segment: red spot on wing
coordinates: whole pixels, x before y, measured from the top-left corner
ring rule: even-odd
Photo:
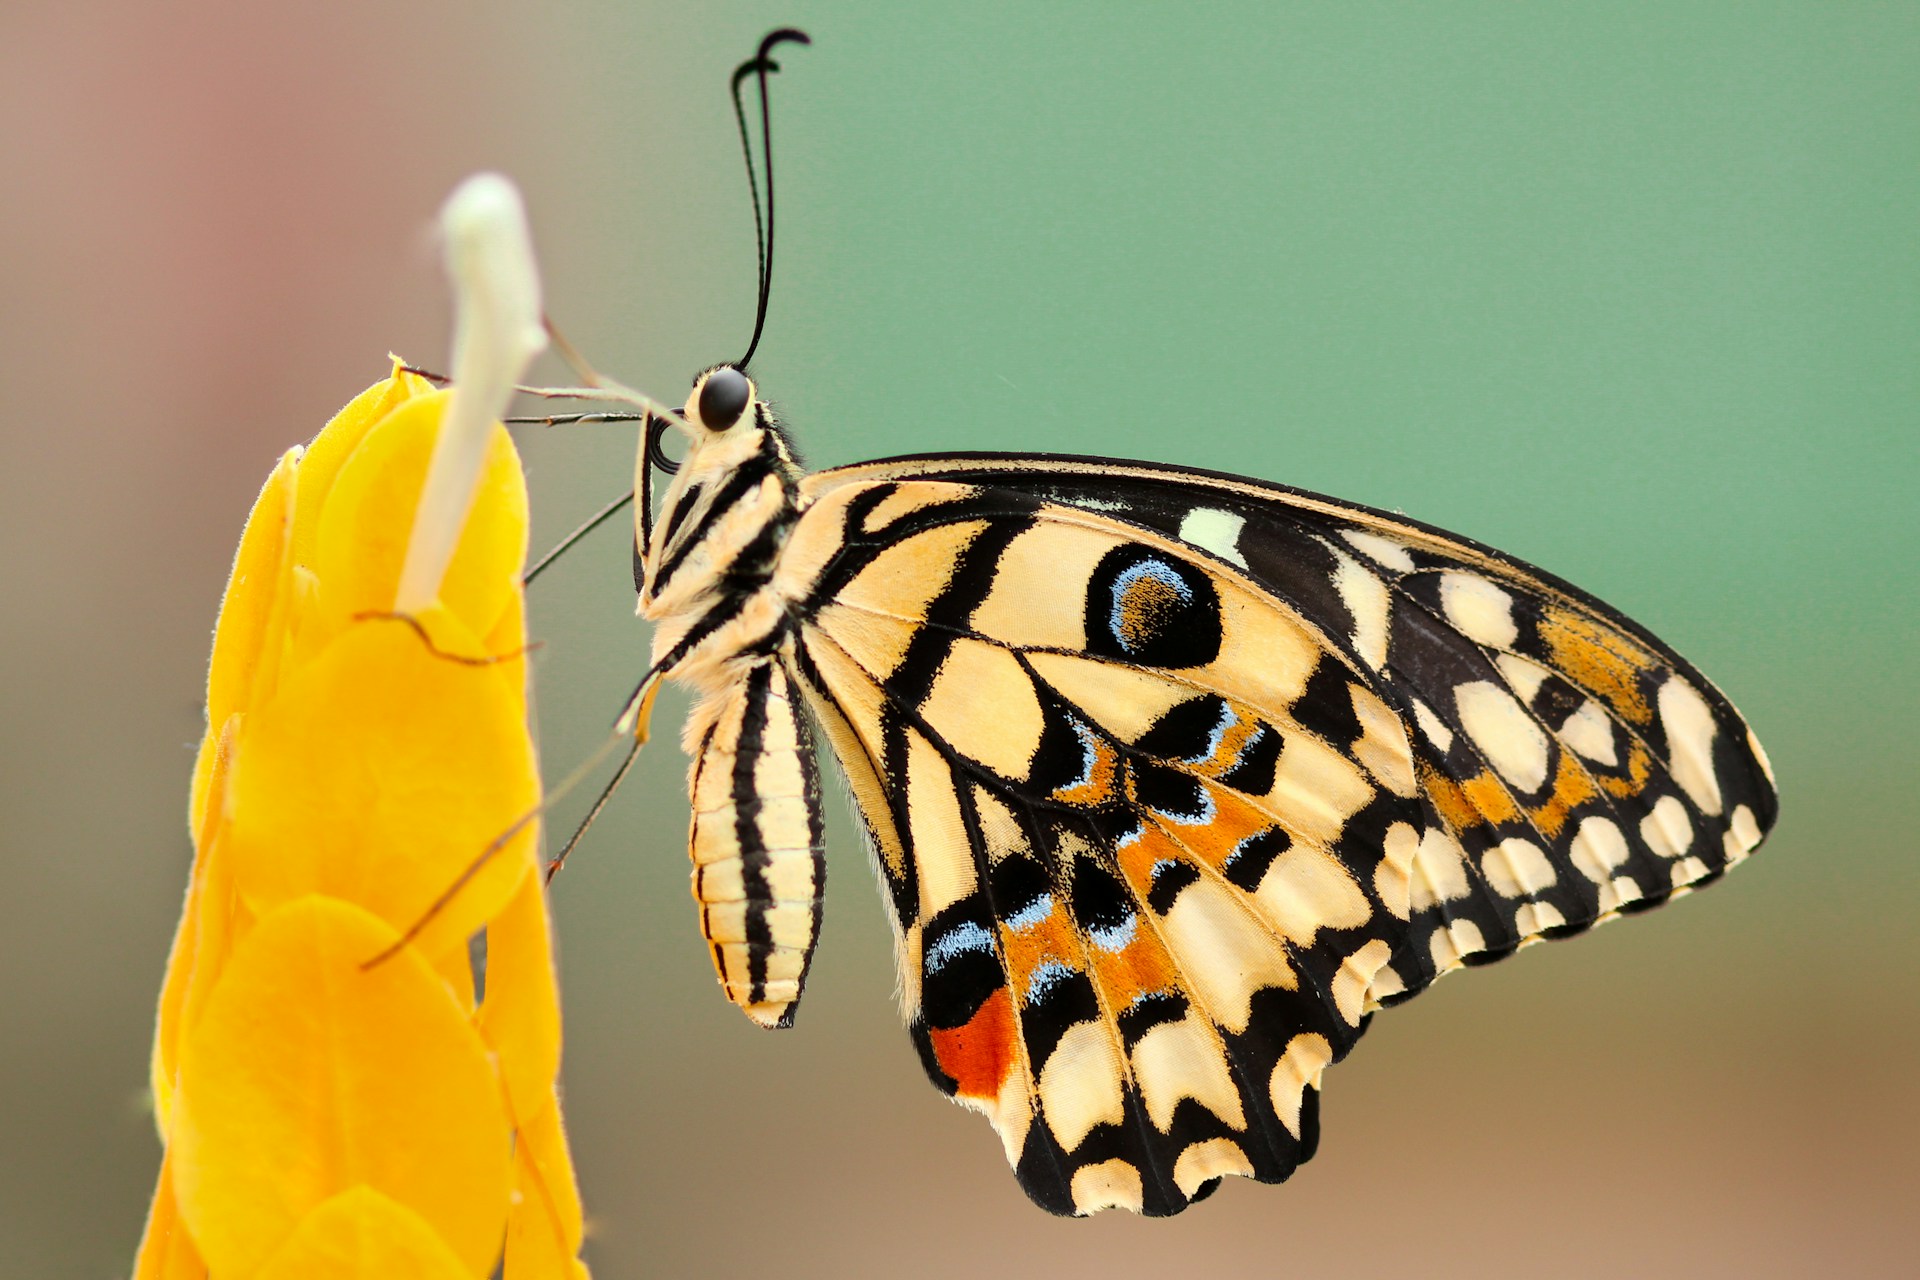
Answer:
[[[957,1083],[956,1095],[984,1100],[995,1100],[1012,1065],[1015,1029],[1009,994],[1004,986],[990,996],[964,1026],[948,1030],[933,1029],[929,1033],[934,1052],[942,1070]]]

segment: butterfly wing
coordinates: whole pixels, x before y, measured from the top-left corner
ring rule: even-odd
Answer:
[[[1115,1206],[1175,1213],[1230,1172],[1276,1182],[1313,1153],[1318,1076],[1356,1042],[1370,1009],[1414,994],[1441,973],[1662,900],[1746,855],[1775,816],[1772,787],[1756,742],[1720,694],[1652,637],[1576,590],[1495,552],[1403,519],[1260,483],[1131,463],[964,456],[869,464],[811,476],[782,571],[801,620],[785,658],[846,767],[891,893],[909,1022],[934,1082],[992,1118],[1028,1194],[1055,1213]]]

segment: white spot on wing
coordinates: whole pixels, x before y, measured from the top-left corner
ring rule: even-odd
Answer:
[[[1340,1016],[1350,1025],[1357,1025],[1364,1010],[1364,997],[1376,972],[1387,963],[1391,955],[1391,947],[1385,940],[1377,939],[1368,942],[1344,959],[1331,980],[1331,992]]]
[[[1183,519],[1178,535],[1181,540],[1207,551],[1243,569],[1248,567],[1238,545],[1245,523],[1245,517],[1237,513],[1211,508],[1194,508]]]
[[[1452,901],[1466,897],[1470,888],[1466,872],[1464,851],[1451,834],[1442,827],[1428,827],[1422,834],[1410,870],[1410,907],[1416,911],[1424,910],[1442,901]]]
[[[1470,639],[1487,647],[1498,650],[1511,648],[1517,638],[1517,627],[1512,614],[1512,597],[1504,590],[1485,578],[1458,571],[1449,571],[1440,576],[1440,593],[1443,609],[1449,622]]]
[[[1461,966],[1464,956],[1487,950],[1484,937],[1476,923],[1466,919],[1457,919],[1434,931],[1429,941],[1429,949],[1436,971],[1443,972]]]
[[[1549,763],[1548,737],[1508,690],[1487,680],[1463,684],[1454,691],[1459,721],[1488,762],[1503,778],[1525,792],[1536,792],[1546,781]]]
[[[1077,1213],[1085,1215],[1107,1208],[1121,1208],[1138,1211],[1142,1203],[1142,1186],[1139,1171],[1130,1163],[1118,1156],[1099,1163],[1083,1166],[1074,1172],[1070,1186],[1070,1193]]]
[[[1527,938],[1532,938],[1550,929],[1566,925],[1566,921],[1562,913],[1553,904],[1531,901],[1522,904],[1516,913],[1515,922],[1517,931]]]
[[[1588,698],[1562,725],[1558,735],[1563,743],[1582,757],[1610,767],[1618,767],[1618,758],[1612,722],[1597,702]]]
[[[1570,859],[1583,875],[1598,884],[1605,884],[1613,878],[1613,872],[1628,860],[1629,848],[1625,836],[1610,819],[1594,816],[1582,820],[1569,845]]]
[[[1424,734],[1440,753],[1444,754],[1450,750],[1453,738],[1453,733],[1432,709],[1418,698],[1409,697],[1419,726]]]
[[[1174,1181],[1184,1194],[1191,1197],[1208,1181],[1227,1175],[1253,1176],[1253,1168],[1243,1150],[1230,1139],[1221,1137],[1190,1144],[1183,1150],[1174,1166]]]
[[[1736,807],[1731,817],[1729,828],[1723,838],[1723,846],[1729,865],[1744,860],[1759,843],[1762,836],[1755,816],[1749,807],[1743,804]]]
[[[1693,837],[1692,826],[1683,803],[1675,796],[1663,795],[1654,804],[1650,812],[1642,818],[1639,828],[1642,840],[1660,857],[1677,858],[1685,854],[1691,845]]]
[[[1121,1064],[1111,1034],[1102,1024],[1089,1021],[1074,1024],[1065,1031],[1044,1065],[1038,1082],[1039,1096],[1048,1129],[1065,1150],[1072,1151],[1098,1123],[1122,1124],[1125,1118]]]
[[[1162,1023],[1147,1031],[1132,1048],[1131,1056],[1137,1088],[1152,1123],[1163,1132],[1170,1132],[1176,1107],[1183,1098],[1191,1098],[1235,1129],[1244,1129],[1247,1120],[1227,1060],[1211,1030],[1191,1015],[1177,1021]]]
[[[1300,1113],[1304,1091],[1308,1088],[1318,1088],[1324,1068],[1332,1061],[1332,1048],[1326,1037],[1309,1032],[1295,1035],[1274,1067],[1269,1083],[1269,1098],[1276,1114],[1296,1138],[1300,1135]]]
[[[1412,572],[1416,567],[1409,552],[1401,545],[1381,535],[1355,529],[1343,529],[1341,533],[1342,538],[1364,555],[1385,567],[1403,573]]]
[[[1556,876],[1550,862],[1538,846],[1525,838],[1509,837],[1483,855],[1481,865],[1489,884],[1504,898],[1519,898],[1535,895],[1556,884]]]
[[[1496,665],[1502,675],[1524,703],[1531,704],[1548,673],[1545,669],[1513,654],[1503,653],[1495,657]]]
[[[1360,657],[1374,670],[1380,670],[1387,663],[1389,599],[1386,583],[1356,560],[1330,547],[1337,559],[1338,566],[1333,579],[1335,588],[1355,621],[1350,639]]]
[[[1658,704],[1662,724],[1666,732],[1672,775],[1696,806],[1708,815],[1717,816],[1722,812],[1723,802],[1713,764],[1713,743],[1718,729],[1710,709],[1700,695],[1678,678],[1671,678],[1659,689]]]

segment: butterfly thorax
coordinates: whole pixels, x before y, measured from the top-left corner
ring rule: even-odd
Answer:
[[[654,624],[653,656],[671,678],[687,681],[709,695],[737,680],[743,667],[762,662],[777,648],[786,614],[771,585],[774,570],[800,509],[796,490],[801,473],[781,432],[757,401],[732,429],[698,435],[660,505],[661,517],[644,552],[639,612]]]

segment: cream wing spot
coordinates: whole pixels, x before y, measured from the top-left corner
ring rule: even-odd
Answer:
[[[1584,819],[1577,828],[1569,847],[1571,862],[1587,878],[1599,884],[1607,884],[1613,877],[1614,870],[1625,864],[1629,856],[1629,847],[1625,837],[1614,823],[1606,818],[1595,816]]]
[[[1697,692],[1676,677],[1667,680],[1660,688],[1657,700],[1662,724],[1667,736],[1672,776],[1702,813],[1717,817],[1722,811],[1723,802],[1717,777],[1713,768],[1713,744],[1718,730],[1710,709]]]
[[[1300,1117],[1304,1091],[1308,1088],[1318,1088],[1325,1068],[1332,1060],[1332,1050],[1328,1039],[1316,1033],[1301,1033],[1292,1037],[1269,1077],[1269,1099],[1276,1114],[1296,1139],[1301,1136]]]
[[[1564,722],[1559,731],[1560,740],[1581,757],[1609,767],[1618,767],[1618,756],[1612,722],[1598,703],[1588,698]]]
[[[1298,983],[1279,941],[1216,883],[1202,879],[1186,887],[1163,919],[1164,936],[1189,984],[1215,1022],[1234,1035],[1245,1030],[1250,1016],[1252,995],[1261,988],[1272,986],[1293,990]]]
[[[1515,921],[1516,929],[1530,941],[1546,931],[1566,925],[1564,916],[1557,907],[1549,903],[1530,901],[1521,904],[1516,912]]]
[[[1390,605],[1386,582],[1351,557],[1329,547],[1336,557],[1337,567],[1333,580],[1337,592],[1353,618],[1353,629],[1350,638],[1355,650],[1367,665],[1377,671],[1384,667],[1387,655]]]
[[[1170,1132],[1176,1107],[1183,1098],[1192,1098],[1236,1130],[1246,1128],[1244,1111],[1226,1059],[1213,1030],[1190,1015],[1176,1021],[1161,1023],[1144,1034],[1134,1046],[1131,1054],[1137,1088],[1153,1124],[1162,1132]]]
[[[1203,507],[1190,510],[1182,521],[1177,535],[1181,540],[1205,550],[1242,569],[1247,569],[1247,564],[1238,546],[1246,518],[1239,513]]]
[[[1525,659],[1509,653],[1500,653],[1495,660],[1496,666],[1503,677],[1524,703],[1531,704],[1549,674],[1545,669]]]
[[[1513,599],[1506,591],[1484,577],[1459,571],[1447,571],[1440,576],[1440,594],[1443,611],[1451,624],[1468,638],[1491,649],[1502,650],[1511,648],[1518,638],[1518,629],[1513,616]]]
[[[1025,777],[1045,727],[1045,718],[1036,689],[1013,652],[978,640],[960,639],[953,643],[920,710],[934,734],[959,753],[981,763],[1002,776]]]
[[[1465,956],[1487,950],[1484,937],[1477,924],[1470,920],[1460,919],[1436,929],[1430,938],[1429,949],[1436,971],[1442,973],[1461,966]]]
[[[1349,685],[1349,691],[1353,709],[1362,728],[1362,735],[1351,747],[1353,755],[1374,777],[1396,795],[1409,798],[1416,794],[1417,786],[1410,746],[1403,723],[1374,692],[1359,685]]]
[[[1389,964],[1377,971],[1369,985],[1365,997],[1365,1009],[1371,1011],[1381,1007],[1381,1002],[1405,990],[1405,983],[1397,971]]]
[[[1723,848],[1729,865],[1744,860],[1759,843],[1762,835],[1752,810],[1743,804],[1736,807],[1730,819],[1729,827],[1723,838]]]
[[[1651,810],[1641,820],[1639,828],[1642,841],[1659,856],[1670,859],[1680,857],[1689,850],[1693,837],[1692,826],[1682,802],[1675,796],[1663,795],[1654,804]]]
[[[1289,942],[1300,947],[1311,947],[1320,928],[1353,928],[1365,924],[1372,914],[1364,894],[1344,865],[1332,855],[1314,846],[1296,843],[1275,857],[1254,894],[1256,904]]]
[[[1556,878],[1551,862],[1537,845],[1523,837],[1511,837],[1485,852],[1481,862],[1482,870],[1491,886],[1503,897],[1511,899],[1533,896],[1553,886]]]
[[[1106,1208],[1124,1208],[1138,1212],[1142,1203],[1142,1183],[1138,1170],[1126,1160],[1116,1157],[1097,1164],[1086,1165],[1076,1170],[1071,1178],[1070,1193],[1077,1213],[1084,1216]]]
[[[1358,529],[1346,529],[1341,531],[1341,537],[1357,550],[1384,567],[1402,573],[1409,573],[1415,571],[1416,565],[1407,549],[1399,543],[1380,535]]]
[[[1413,860],[1410,882],[1410,905],[1412,910],[1423,911],[1441,902],[1458,900],[1468,896],[1469,888],[1464,851],[1451,834],[1443,829],[1435,827],[1424,832]]]
[[[1461,684],[1454,692],[1458,719],[1476,746],[1500,776],[1523,792],[1537,792],[1547,779],[1550,761],[1548,737],[1508,690],[1489,681],[1478,681]]]
[[[1065,1151],[1073,1151],[1095,1126],[1102,1123],[1121,1124],[1125,1120],[1123,1077],[1113,1038],[1105,1025],[1091,1021],[1077,1023],[1067,1029],[1043,1067],[1037,1088],[1047,1128]]]
[[[1374,872],[1374,893],[1391,914],[1401,920],[1409,920],[1411,871],[1421,842],[1418,832],[1408,823],[1396,822],[1389,827],[1383,839],[1383,855]]]
[[[946,907],[969,896],[977,884],[974,861],[947,764],[924,735],[908,729],[907,789],[916,799],[907,812],[919,877],[921,917],[928,920]]]
[[[1321,845],[1333,844],[1347,820],[1375,796],[1375,789],[1345,754],[1303,733],[1289,733],[1267,799],[1277,812],[1287,813],[1293,831]]]
[[[1450,751],[1453,740],[1453,732],[1428,705],[1419,699],[1408,696],[1415,712],[1415,718],[1423,734],[1443,756]]]
[[[1676,890],[1683,888],[1707,876],[1710,870],[1705,862],[1697,857],[1690,856],[1681,859],[1672,866],[1671,881]]]
[[[1230,1139],[1221,1137],[1192,1144],[1185,1148],[1176,1161],[1173,1173],[1175,1183],[1186,1196],[1191,1197],[1208,1181],[1227,1175],[1253,1176],[1253,1168],[1244,1151]]]
[[[1617,912],[1626,905],[1639,900],[1645,896],[1639,884],[1632,876],[1617,876],[1599,887],[1598,900],[1599,909],[1602,914]]]
[[[1332,979],[1331,990],[1339,1015],[1350,1025],[1357,1026],[1365,1007],[1364,998],[1376,972],[1387,963],[1391,955],[1391,945],[1384,940],[1376,939],[1368,942],[1344,959]]]

